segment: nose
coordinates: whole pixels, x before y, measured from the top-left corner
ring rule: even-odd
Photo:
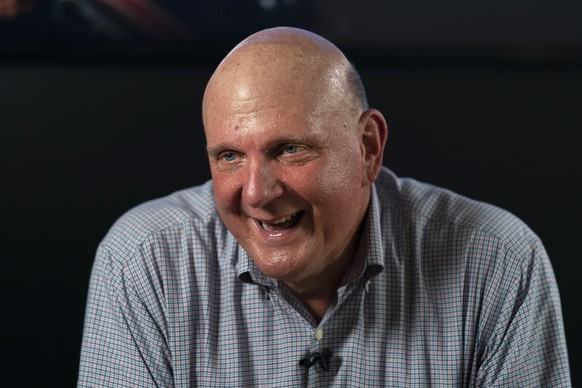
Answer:
[[[273,200],[282,196],[284,192],[283,186],[278,176],[277,167],[272,165],[269,161],[254,161],[247,164],[247,178],[244,184],[243,195],[243,200],[250,206],[256,208],[260,208],[265,206]]]

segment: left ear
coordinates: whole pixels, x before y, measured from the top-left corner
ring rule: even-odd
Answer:
[[[370,185],[376,180],[383,162],[383,154],[388,134],[388,129],[387,124],[382,114],[377,109],[369,109],[362,114],[358,124],[359,134],[361,137],[361,144],[363,156],[363,166],[364,170],[363,181],[363,185]]]

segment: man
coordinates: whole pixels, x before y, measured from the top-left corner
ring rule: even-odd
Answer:
[[[313,33],[293,28],[274,28],[252,35],[232,50],[215,71],[204,94],[203,117],[213,181],[140,206],[121,218],[100,245],[91,279],[79,378],[79,386],[542,386],[569,386],[570,380],[558,292],[549,261],[540,240],[517,218],[499,209],[411,179],[400,179],[381,165],[388,127],[380,112],[368,108],[363,88],[354,68],[334,45]]]

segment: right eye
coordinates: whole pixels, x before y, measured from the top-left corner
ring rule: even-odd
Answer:
[[[227,162],[232,162],[236,160],[237,155],[233,152],[226,152],[221,155],[221,159],[222,159]]]
[[[235,151],[225,151],[218,153],[214,159],[214,162],[217,168],[221,171],[234,171],[243,165],[244,159],[245,159],[245,155]]]

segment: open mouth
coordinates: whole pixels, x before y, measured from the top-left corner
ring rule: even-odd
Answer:
[[[280,218],[268,223],[263,221],[257,220],[263,229],[271,232],[275,231],[279,231],[291,228],[296,224],[302,215],[304,211],[300,211]]]

